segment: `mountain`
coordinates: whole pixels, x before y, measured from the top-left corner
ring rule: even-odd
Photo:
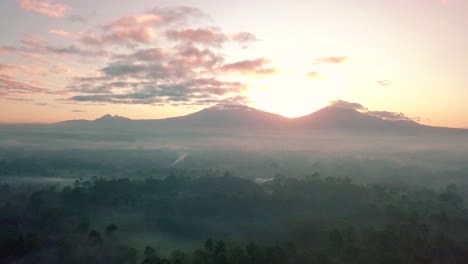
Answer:
[[[219,104],[185,116],[166,119],[164,120],[184,125],[216,127],[255,127],[257,128],[262,127],[266,128],[271,127],[275,127],[280,128],[290,123],[290,119],[279,115],[263,111],[240,104]]]
[[[126,121],[130,121],[131,119],[124,117],[116,115],[113,116],[109,114],[107,114],[99,118],[94,120],[96,122],[117,122]]]
[[[295,125],[304,128],[320,130],[332,130],[336,131],[369,133],[382,132],[416,133],[427,127],[411,120],[388,120],[375,116],[369,114],[365,112],[360,112],[354,109],[344,108],[337,106],[329,106],[313,113],[302,117],[296,118],[294,121]]]
[[[110,128],[116,131],[120,129],[150,133],[164,132],[171,133],[182,133],[186,134],[195,131],[203,132],[212,129],[226,133],[235,132],[252,133],[256,130],[266,129],[271,132],[280,131],[286,131],[290,134],[299,133],[315,133],[365,135],[412,135],[456,133],[467,134],[468,130],[462,129],[440,128],[422,125],[409,119],[397,120],[384,119],[365,112],[360,112],[355,109],[337,106],[328,106],[308,115],[296,118],[288,118],[275,114],[263,111],[242,104],[219,104],[194,113],[183,116],[163,119],[145,120],[134,120],[120,116],[106,115],[94,120],[76,120],[66,121],[59,123],[74,127],[102,129]]]
[[[132,119],[121,116],[115,115],[113,116],[109,114],[107,114],[103,116],[94,120],[76,119],[72,120],[68,120],[57,123],[60,124],[74,124],[93,123],[115,123],[131,121]]]
[[[372,112],[361,112],[345,107],[329,106],[308,115],[296,118],[288,118],[275,114],[266,112],[243,105],[233,104],[219,104],[185,116],[162,119],[146,120],[133,120],[122,116],[106,115],[94,120],[70,120],[54,124],[4,125],[0,126],[0,142],[9,142],[13,144],[44,144],[49,147],[66,146],[70,148],[88,146],[93,148],[103,145],[122,147],[137,145],[146,147],[157,146],[181,147],[186,146],[201,148],[209,146],[238,147],[245,149],[253,149],[257,147],[275,147],[285,149],[314,149],[319,148],[328,149],[357,146],[370,146],[376,142],[384,144],[386,148],[392,148],[396,144],[410,145],[414,147],[443,145],[449,143],[457,146],[468,139],[468,129],[441,128],[426,126],[410,120],[401,115],[403,120],[388,120],[372,115]]]

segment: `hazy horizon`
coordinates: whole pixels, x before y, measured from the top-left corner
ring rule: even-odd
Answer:
[[[127,119],[133,121],[155,121],[175,118],[179,117],[190,116],[191,114],[195,114],[201,111],[206,110],[214,109],[219,106],[236,106],[247,107],[247,109],[258,110],[270,114],[274,114],[289,120],[299,119],[316,113],[322,110],[332,107],[337,107],[349,110],[354,110],[360,113],[380,118],[380,119],[390,121],[402,121],[400,120],[412,121],[423,125],[427,125],[425,121],[418,118],[414,118],[408,117],[402,113],[383,111],[371,111],[368,109],[357,103],[352,103],[340,100],[329,102],[328,106],[313,112],[303,115],[294,117],[290,117],[279,114],[261,110],[261,109],[252,108],[245,104],[234,102],[222,102],[215,105],[181,115],[156,118],[148,118],[142,119],[134,118],[130,118],[126,116],[121,116],[108,113],[101,116],[92,117],[89,119],[79,118],[81,119],[73,119],[61,120],[57,122],[4,122],[0,122],[0,125],[13,125],[54,124],[69,121],[79,120],[90,121],[96,121],[103,118],[118,118]],[[446,128],[468,129],[468,127],[448,127]],[[443,126],[431,125],[435,127],[441,127]]]

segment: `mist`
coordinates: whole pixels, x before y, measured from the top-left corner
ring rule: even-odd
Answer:
[[[459,251],[442,252],[441,264],[447,256],[462,264],[468,216],[464,201],[468,198],[468,134],[465,130],[422,126],[414,122],[400,123],[364,116],[352,109],[345,114],[357,119],[347,125],[339,121],[343,114],[342,110],[332,109],[316,118],[282,119],[249,108],[226,112],[213,110],[170,120],[131,120],[122,118],[90,121],[68,121],[55,124],[0,125],[0,182],[2,261],[16,263],[55,263],[88,261],[118,263],[251,263],[313,263],[375,263],[390,250],[397,256],[391,263],[408,263],[408,258],[430,256],[429,249],[444,243]],[[386,243],[396,244],[392,250]],[[404,250],[411,247],[413,253]]]

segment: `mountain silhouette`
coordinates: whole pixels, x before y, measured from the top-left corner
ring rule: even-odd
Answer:
[[[185,116],[166,119],[166,121],[183,125],[199,126],[220,127],[280,127],[290,123],[289,119],[280,115],[259,110],[245,105],[235,104],[220,104],[213,106],[191,114]]]
[[[140,130],[161,131],[169,131],[173,129],[191,131],[198,129],[204,130],[209,129],[215,129],[219,131],[250,131],[266,129],[270,131],[285,131],[305,133],[314,132],[366,135],[372,134],[383,135],[391,134],[404,135],[433,134],[449,132],[468,133],[466,129],[441,128],[422,125],[415,121],[408,119],[395,120],[382,118],[366,112],[361,112],[354,109],[331,105],[305,116],[294,118],[287,118],[283,116],[263,111],[242,104],[219,104],[184,116],[161,119],[135,120],[120,116],[105,115],[95,120],[73,120],[61,122],[61,124],[83,127],[122,129]]]
[[[341,131],[350,131],[366,133],[379,132],[415,133],[423,130],[428,127],[420,124],[412,120],[389,120],[374,116],[365,112],[361,112],[354,109],[335,106],[328,106],[311,114],[297,118],[293,120],[296,126],[308,129],[330,130]]]
[[[113,116],[109,114],[107,114],[99,118],[94,120],[94,121],[99,122],[112,122],[127,121],[131,120],[131,119],[121,116],[115,115]]]

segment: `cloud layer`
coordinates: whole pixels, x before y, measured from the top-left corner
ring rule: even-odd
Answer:
[[[78,31],[57,27],[49,29],[47,36],[26,34],[19,45],[0,47],[0,53],[21,57],[30,61],[49,71],[53,68],[57,73],[63,69],[59,66],[76,62],[80,66],[89,65],[89,69],[80,69],[76,75],[71,77],[60,92],[66,96],[57,99],[63,103],[92,103],[174,105],[204,105],[222,101],[239,101],[244,102],[248,99],[244,95],[248,88],[247,84],[241,81],[231,81],[235,79],[253,78],[276,73],[275,69],[266,58],[249,58],[231,61],[225,54],[224,49],[225,44],[231,43],[230,47],[244,48],[244,46],[257,40],[256,36],[248,32],[225,32],[220,28],[212,26],[198,26],[199,23],[209,21],[209,16],[199,9],[181,6],[180,7],[162,8],[157,7],[142,13],[122,16],[96,26]],[[25,68],[2,65],[0,71],[2,92],[0,96],[41,93],[49,92],[45,85],[24,81],[17,78],[18,74],[25,72]],[[71,7],[50,1],[22,0],[19,6],[30,11],[56,17],[64,17]],[[60,45],[46,37],[55,39],[60,38]]]

